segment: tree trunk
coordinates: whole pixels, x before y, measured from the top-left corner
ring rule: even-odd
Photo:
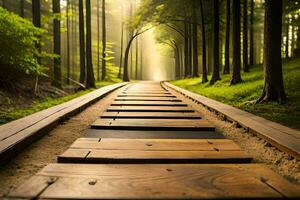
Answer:
[[[229,59],[230,43],[230,0],[226,0],[226,27],[225,50],[225,63],[224,67],[223,74],[229,74],[230,72],[230,63]]]
[[[248,15],[248,6],[247,1],[249,0],[244,0],[243,5],[243,68],[244,72],[249,72],[248,57]]]
[[[100,0],[97,0],[97,81],[100,81]]]
[[[192,49],[192,24],[190,23],[191,19],[192,18],[188,18],[189,21],[188,26],[188,76],[190,77],[192,74],[192,68],[193,70],[192,63],[192,52],[193,54]]]
[[[106,77],[106,51],[105,53],[106,49],[106,21],[105,17],[106,13],[104,12],[106,12],[105,7],[105,0],[102,0],[102,41],[103,45],[102,60],[102,79],[103,81]]]
[[[205,24],[204,15],[203,4],[202,0],[199,1],[200,5],[201,22],[202,36],[202,83],[204,83],[208,81],[207,77],[206,54],[206,41]]]
[[[122,62],[123,60],[123,45],[124,41],[123,43],[124,39],[124,22],[122,22],[121,29],[121,42],[120,57],[120,62],[119,67],[118,78],[121,78]]]
[[[53,75],[54,73],[52,85],[58,88],[62,88],[61,75],[61,44],[60,25],[60,19],[56,16],[53,21],[53,30],[54,54],[58,55],[60,57],[54,58],[54,62]],[[60,13],[60,0],[53,0],[53,14],[55,15],[59,15]]]
[[[286,34],[286,38],[285,51],[285,58],[289,58],[289,23],[287,20],[285,27],[286,31],[285,29]]]
[[[40,0],[32,0],[32,21],[34,25],[35,26],[40,28],[41,26],[41,19],[40,4]]]
[[[87,76],[86,87],[89,88],[95,88],[95,81],[93,69],[92,58],[92,47],[91,28],[91,11],[90,0],[86,0],[86,32],[87,30],[86,37],[86,52],[87,70]]]
[[[41,28],[41,9],[40,0],[32,0],[32,21],[35,27]],[[40,54],[41,52],[41,45],[38,43],[36,43],[36,47],[38,50]],[[41,64],[41,60],[39,56],[37,59],[39,64]]]
[[[250,0],[250,10],[251,8],[250,15],[250,45],[249,52],[250,50],[249,55],[249,62],[250,66],[253,66],[254,64],[254,0]]]
[[[213,72],[212,77],[210,81],[210,84],[214,84],[216,81],[220,80],[219,63],[219,4],[218,0],[213,0],[214,13],[213,28]]]
[[[174,49],[175,65],[175,79],[179,79],[180,77],[180,57],[179,53],[180,54],[178,46],[175,41],[174,43]]]
[[[138,44],[138,36],[136,39],[136,58],[135,62],[136,60],[135,65],[135,78],[137,81],[138,77],[138,47],[139,49]]]
[[[275,101],[283,102],[286,98],[284,88],[282,71],[281,48],[281,44],[282,38],[281,40],[282,28],[282,0],[275,1],[265,1],[265,14],[264,37],[264,87],[262,95],[258,102]]]
[[[140,50],[140,79],[143,80],[143,38],[141,35]]]
[[[134,37],[131,37],[129,41],[125,51],[124,64],[124,70],[123,77],[123,81],[127,81],[126,82],[130,81],[128,74],[128,60],[130,49],[132,42],[134,39]]]
[[[67,84],[71,83],[70,82],[70,19],[69,15],[70,1],[68,0],[65,2],[67,3],[66,8],[66,14],[67,12],[66,20],[67,22],[66,21],[67,31]]]
[[[24,13],[25,9],[24,11],[24,5],[25,1],[24,3],[25,0],[20,0],[20,16],[23,18],[25,18],[25,11]]]
[[[86,68],[85,51],[85,41],[84,20],[84,19],[83,0],[79,0],[79,34],[80,42],[79,40],[80,46],[80,83],[84,84],[86,80]]]
[[[231,85],[236,84],[242,82],[241,75],[240,76],[241,62],[241,52],[240,48],[241,44],[240,39],[240,16],[241,18],[240,11],[240,0],[233,0],[232,12],[233,14],[233,64],[232,62],[233,68],[233,72],[231,81]]]
[[[193,3],[193,23],[192,27],[193,31],[193,77],[199,77],[198,66],[198,30],[197,23],[196,6],[196,0],[194,0]]]
[[[187,19],[185,19],[184,26],[184,65],[185,73],[184,71],[185,77],[188,77],[189,73],[189,69],[188,71],[189,65],[188,67],[189,61],[189,57],[188,57],[189,52],[189,48],[188,43],[189,45],[188,26]]]

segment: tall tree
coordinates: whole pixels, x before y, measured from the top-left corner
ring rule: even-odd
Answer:
[[[230,72],[230,64],[229,59],[230,43],[230,0],[226,0],[226,27],[225,50],[225,63],[224,67],[223,74],[229,74]]]
[[[270,0],[265,2],[265,14],[264,37],[264,86],[262,95],[258,101],[259,102],[273,101],[277,101],[281,102],[285,100],[286,98],[284,87],[282,69],[281,49],[281,45],[282,37],[281,39],[282,29],[282,0],[272,1]]]
[[[66,18],[67,24],[66,22],[67,30],[66,28],[67,32],[67,82],[69,85],[70,71],[70,17],[69,12],[70,4],[70,0],[67,0],[66,3],[67,3],[66,8]]]
[[[40,28],[41,26],[41,9],[40,0],[32,0],[32,21],[34,25],[35,26]],[[39,52],[41,52],[41,47],[39,43],[37,43],[36,46]],[[41,59],[39,58],[38,57],[38,62],[41,63]]]
[[[138,77],[138,51],[139,47],[138,46],[139,42],[138,44],[139,37],[137,37],[136,40],[136,52],[135,67],[135,78],[137,81]]]
[[[119,67],[118,78],[121,78],[122,62],[123,60],[123,51],[124,35],[124,23],[122,20],[121,25],[121,42],[120,47],[121,45],[120,54],[120,60]]]
[[[242,82],[240,71],[241,67],[241,52],[240,31],[240,19],[241,15],[240,10],[240,0],[233,0],[232,10],[233,20],[233,60],[232,62],[233,70],[231,82],[231,85],[236,84]]]
[[[205,24],[204,14],[203,5],[203,0],[201,0],[199,1],[200,5],[201,22],[202,39],[202,83],[204,83],[208,81],[207,77],[207,73],[206,58],[206,41]]]
[[[250,50],[249,55],[249,62],[250,66],[254,65],[254,0],[250,0],[250,31],[249,52]]]
[[[189,56],[188,58],[189,50],[189,40],[188,25],[187,18],[185,18],[184,25],[184,69],[185,69],[184,71],[185,77],[188,77],[189,73]]]
[[[34,26],[39,27],[41,27],[41,11],[40,11],[41,9],[40,0],[32,0],[32,21],[34,25]]]
[[[25,12],[24,6],[25,0],[20,0],[20,15],[23,19],[25,17],[25,13],[24,10]]]
[[[102,79],[103,81],[106,77],[106,20],[105,18],[106,16],[105,11],[106,13],[105,4],[105,0],[102,0],[102,48],[103,46],[102,51]]]
[[[193,77],[197,77],[199,76],[198,67],[198,30],[196,8],[197,8],[197,4],[196,0],[193,0],[193,5],[192,12],[193,18],[192,22],[193,22],[192,26],[193,32]],[[178,49],[177,47],[177,51],[178,53]],[[179,52],[177,55],[179,56]]]
[[[220,80],[219,63],[219,1],[217,0],[213,0],[214,15],[213,26],[213,72],[212,77],[210,81],[210,84],[214,84],[216,81]]]
[[[53,30],[54,54],[58,55],[60,57],[55,57],[54,59],[53,74],[53,78],[52,85],[59,88],[62,88],[61,69],[61,43],[60,24],[60,0],[53,0],[53,12],[54,16],[53,25]]]
[[[97,81],[100,81],[100,0],[97,0]]]
[[[290,46],[289,42],[290,38],[289,37],[289,18],[287,17],[285,25],[286,42],[285,45],[285,57],[288,58],[289,56],[289,44]]]
[[[80,83],[82,83],[84,84],[86,80],[86,67],[85,50],[85,36],[84,13],[83,4],[83,0],[79,0],[79,37],[80,55]]]
[[[95,81],[93,69],[92,58],[92,45],[91,22],[91,7],[90,0],[86,0],[86,39],[86,56],[87,68],[86,87],[89,88],[95,88]]]
[[[248,6],[247,1],[249,0],[243,0],[243,68],[244,72],[249,72],[248,57]]]

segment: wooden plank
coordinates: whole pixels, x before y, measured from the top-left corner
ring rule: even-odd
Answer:
[[[154,131],[148,130],[108,130],[92,129],[88,129],[85,135],[85,137],[106,138],[125,138],[138,139],[136,138],[145,139],[178,139],[224,139],[224,135],[220,133],[211,131],[181,131],[177,130],[169,131],[162,131],[158,130]]]
[[[176,98],[176,96],[169,94],[119,94],[118,97],[163,97]]]
[[[79,138],[72,144],[70,148],[79,149],[85,149],[96,150],[94,149],[103,150],[127,150],[160,151],[238,151],[242,149],[235,143],[231,140],[225,139],[209,139],[211,140],[203,139],[125,139],[103,138],[89,138],[87,141],[86,138]]]
[[[145,91],[141,90],[139,91],[123,91],[122,94],[171,94],[170,92],[166,91],[158,92],[160,91]]]
[[[262,198],[276,199],[281,198],[300,198],[300,192],[299,187],[290,183],[263,165],[259,164],[146,164],[142,165],[130,164],[68,164],[51,164],[47,166],[31,179],[9,194],[9,198],[52,199],[240,199],[249,198],[253,199]],[[42,189],[31,190],[31,188],[39,188],[45,184],[49,186],[41,190]]]
[[[223,115],[227,117],[226,118],[236,122],[246,129],[264,139],[279,149],[293,156],[298,159],[300,159],[300,131],[293,129],[265,119],[250,113],[222,103],[212,99],[194,93],[183,89],[173,85],[169,83],[163,83],[168,87],[178,91],[188,97]]]
[[[126,119],[133,118],[154,119],[201,119],[201,116],[197,113],[188,113],[180,112],[182,113],[170,112],[106,112],[102,114],[101,118],[110,118],[114,119],[121,118],[128,118]]]
[[[148,107],[142,106],[111,106],[107,108],[108,113],[109,112],[181,112],[179,113],[186,112],[195,112],[192,108],[188,107],[177,107],[159,106],[146,106]]]
[[[198,120],[192,119],[174,119],[170,120],[164,119],[137,119],[133,120],[129,119],[118,119],[114,120],[108,119],[97,119],[91,126],[91,128],[98,129],[108,129],[131,130],[185,130],[187,131],[192,130],[197,131],[195,130],[202,131],[214,131],[215,127],[212,125],[206,120],[202,119]]]
[[[125,101],[121,102],[119,101],[116,101],[112,102],[111,106],[179,106],[186,107],[187,105],[186,103],[178,102],[172,102],[160,101],[162,102],[156,101],[137,101]]]
[[[76,149],[70,148],[57,158],[58,163],[120,163],[128,164],[165,163],[248,163],[252,160],[250,156],[243,151],[157,151],[125,150],[103,150]],[[89,150],[88,153],[85,152]]]
[[[161,101],[178,102],[182,102],[182,100],[174,98],[158,97],[119,97],[114,100],[116,101]]]

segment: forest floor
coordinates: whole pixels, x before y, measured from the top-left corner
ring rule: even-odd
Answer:
[[[236,107],[284,125],[300,130],[300,58],[297,58],[284,61],[283,66],[284,82],[286,93],[288,98],[285,103],[281,104],[275,102],[259,104],[251,104],[250,102],[259,98],[263,89],[263,69],[262,65],[253,66],[250,70],[250,72],[242,73],[243,82],[236,85],[230,86],[231,75],[221,75],[221,80],[212,85],[208,83],[203,84],[201,78],[190,78],[170,82],[175,85],[199,94]]]
[[[62,90],[59,90],[51,86],[49,82],[41,82],[39,86],[39,92],[36,94],[34,94],[31,82],[26,82],[28,83],[18,85],[14,90],[0,90],[0,125],[23,117],[34,113],[48,108],[65,102],[80,96],[89,93],[95,89],[88,89],[76,92],[74,90],[72,91],[66,92]],[[119,82],[119,80],[115,79],[114,80],[110,80],[96,83],[96,87],[98,88]]]

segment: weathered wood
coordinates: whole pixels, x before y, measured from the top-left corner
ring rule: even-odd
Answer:
[[[241,150],[240,147],[230,140],[223,139],[223,140],[189,139],[119,139],[97,138],[82,138],[75,141],[67,151],[58,157],[58,162],[63,162],[98,163],[175,163],[242,163],[251,161],[251,157]]]
[[[211,140],[203,139],[123,139],[101,138],[79,138],[72,144],[70,148],[79,149],[87,149],[110,150],[142,150],[146,151],[147,150],[154,151],[152,150],[177,151],[237,151],[242,149],[235,143],[231,140],[225,139],[209,139]]]
[[[175,98],[177,97],[171,94],[119,94],[118,97],[164,97]]]
[[[186,112],[195,112],[192,108],[186,107],[176,107],[158,106],[146,106],[148,107],[142,106],[111,106],[107,108],[108,113],[109,112],[181,112],[179,113]]]
[[[108,130],[92,129],[88,129],[85,135],[85,137],[108,138],[128,138],[134,139],[138,138],[143,139],[176,139],[224,139],[224,137],[221,133],[210,131],[181,131],[177,130],[169,131],[162,131],[158,130],[154,131],[148,130]]]
[[[153,119],[201,119],[201,116],[197,113],[188,113],[180,112],[182,113],[170,112],[106,112],[101,115],[101,118],[110,118],[114,119],[121,118],[125,118],[130,119],[130,118],[134,119],[134,118]]]
[[[300,159],[300,133],[299,131],[279,124],[265,119],[242,110],[236,108],[208,98],[183,89],[166,82],[164,84],[165,86],[176,90],[184,95],[189,97],[211,109],[223,115],[228,119],[232,121],[236,122],[246,129],[264,139],[279,149],[293,156],[298,159]]]
[[[186,107],[187,105],[186,103],[178,102],[170,102],[160,101],[162,102],[156,101],[137,101],[139,102],[133,101],[125,101],[121,102],[119,101],[116,101],[112,102],[111,106],[177,106]]]
[[[4,163],[10,159],[24,148],[29,144],[38,139],[54,127],[59,124],[60,121],[79,112],[86,107],[110,92],[125,85],[127,83],[121,83],[104,87],[82,96],[67,102],[36,113],[14,121],[0,126],[0,163]]]
[[[145,91],[139,90],[141,91],[123,91],[122,94],[171,94],[170,92],[166,91]]]
[[[214,131],[215,127],[213,126],[207,121],[203,119],[198,120],[192,119],[174,119],[170,120],[166,119],[137,119],[133,120],[129,119],[118,119],[114,120],[108,119],[97,119],[91,126],[91,128],[98,129],[109,129],[132,130],[176,130],[197,131],[195,130],[202,131]]]
[[[182,100],[174,98],[156,97],[119,97],[114,100],[116,101],[160,101],[177,102],[182,102]]]
[[[9,194],[9,197],[19,198],[42,199],[215,199],[274,198],[300,198],[300,192],[299,187],[290,183],[263,165],[257,164],[146,164],[142,165],[110,164],[50,164],[32,178],[15,190]]]
[[[247,163],[251,162],[251,157],[243,151],[177,151],[158,151],[160,150],[153,151],[131,150],[94,150],[86,151],[90,149],[69,149],[63,154],[58,157],[58,163],[117,163],[132,164],[161,163]]]

